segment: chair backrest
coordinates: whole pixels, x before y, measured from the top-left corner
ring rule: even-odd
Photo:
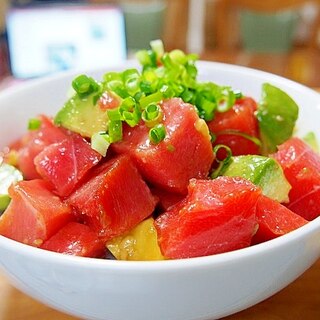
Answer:
[[[229,50],[239,45],[239,37],[241,40],[241,46],[250,51],[289,51],[294,39],[295,33],[299,20],[299,12],[304,5],[311,4],[317,7],[319,17],[320,5],[320,0],[229,0],[219,0],[215,6],[215,16],[212,27],[215,31],[215,45],[217,49]],[[317,34],[314,28],[320,24],[318,18],[311,25],[312,29],[307,40],[307,46],[314,46],[316,43]]]

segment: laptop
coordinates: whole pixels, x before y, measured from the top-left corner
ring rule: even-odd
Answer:
[[[7,12],[6,22],[10,63],[12,75],[17,78],[25,79],[37,77],[64,70],[75,69],[84,70],[111,67],[120,63],[127,58],[125,27],[124,17],[121,9],[117,6],[80,4],[73,5],[54,4],[56,5],[40,5],[12,8]]]

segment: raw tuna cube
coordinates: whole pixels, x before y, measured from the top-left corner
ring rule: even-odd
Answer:
[[[136,164],[139,170],[147,181],[157,186],[170,191],[186,194],[189,181],[192,178],[206,178],[211,167],[214,158],[208,130],[207,126],[204,121],[199,118],[194,106],[184,103],[180,98],[174,98],[163,102],[161,106],[163,113],[163,123],[166,129],[166,136],[164,140],[158,144],[151,144],[148,134],[149,130],[144,124],[131,128],[127,125],[124,129],[123,141],[114,144],[113,147],[118,153],[129,153]]]
[[[39,179],[27,181],[21,181],[10,187],[9,194],[12,199],[8,207],[0,219],[0,234],[23,243],[38,247],[67,223],[75,219],[70,206],[62,201],[59,197],[53,194],[48,183]]]
[[[63,196],[68,196],[73,190],[79,181],[84,177],[88,170],[97,164],[101,160],[101,155],[92,149],[88,142],[78,134],[70,134],[63,140],[61,142],[55,143],[47,147],[37,155],[34,161],[36,166],[37,171],[41,176],[44,179],[52,183],[58,195]]]
[[[165,257],[175,259],[210,255],[225,252],[242,248],[249,246],[257,227],[255,212],[255,208],[257,201],[261,194],[261,189],[257,187],[247,180],[236,177],[219,177],[213,180],[198,180],[194,179],[190,181],[187,198],[161,215],[156,219],[155,224],[158,234],[158,239],[162,253]]]
[[[91,178],[80,186],[66,201],[73,206],[88,225],[102,237],[108,239],[127,232],[147,217],[153,213],[156,204],[156,200],[136,168],[131,161],[128,156],[119,156],[110,160],[92,172]]]
[[[289,203],[287,207],[307,220],[312,220],[320,215],[319,205],[320,201],[320,155],[315,152],[304,142],[300,139],[295,137],[290,139],[278,147],[278,151],[273,156],[281,165],[288,181],[292,187],[289,193]]]
[[[106,253],[106,248],[104,242],[99,239],[97,235],[87,226],[83,224],[76,222],[70,222],[63,227],[55,234],[44,243],[40,248],[60,253],[77,256],[90,257],[101,257]]]

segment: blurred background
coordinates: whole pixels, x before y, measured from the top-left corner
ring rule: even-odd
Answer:
[[[0,0],[0,89],[14,83],[68,69],[109,68],[134,55],[137,50],[148,47],[150,40],[162,38],[166,50],[179,49],[199,54],[200,59],[243,65],[267,71],[281,75],[311,87],[320,87],[320,0],[153,0],[73,0],[69,1],[43,0]]]

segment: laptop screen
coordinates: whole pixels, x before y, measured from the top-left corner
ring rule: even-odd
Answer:
[[[126,59],[126,43],[124,17],[121,10],[115,6],[71,5],[67,6],[61,5],[37,6],[22,8],[12,8],[7,15],[7,32],[11,71],[14,77],[21,78],[28,78],[40,76],[63,70],[72,69],[86,70],[102,67],[109,67],[117,64]]]

